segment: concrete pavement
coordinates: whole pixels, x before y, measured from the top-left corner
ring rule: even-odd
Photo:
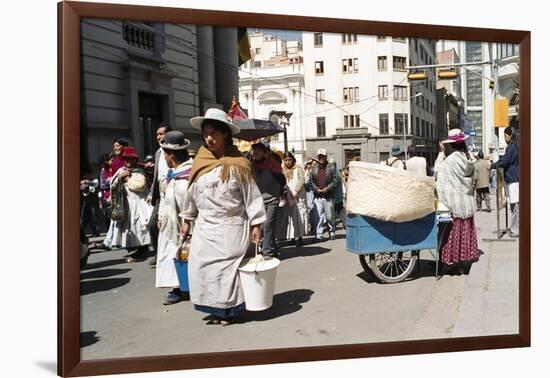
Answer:
[[[420,270],[407,281],[395,284],[377,284],[371,273],[363,271],[356,255],[345,251],[345,234],[339,229],[337,240],[297,248],[291,247],[282,248],[282,262],[277,274],[277,284],[273,307],[263,312],[245,312],[241,322],[227,327],[205,325],[204,315],[194,310],[191,303],[183,302],[170,306],[162,306],[161,301],[167,290],[154,288],[154,270],[146,263],[125,263],[126,250],[94,252],[81,273],[82,337],[82,358],[88,359],[277,348],[453,337],[507,333],[517,330],[517,242],[484,243],[481,239],[495,229],[495,214],[477,213],[476,218],[482,255],[479,262],[473,265],[469,275],[454,276],[446,275],[438,279],[434,275],[434,262],[428,252],[421,252]]]

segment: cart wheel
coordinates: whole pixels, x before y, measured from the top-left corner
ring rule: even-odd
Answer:
[[[369,255],[370,259],[368,265],[375,276],[383,283],[392,283],[401,282],[411,274],[415,266],[418,256],[418,254],[413,251],[403,251],[401,252],[388,252],[373,254]],[[363,264],[363,260],[361,260],[362,266]]]
[[[365,271],[369,271],[371,270],[369,265],[368,260],[369,256],[372,256],[370,255],[359,255],[360,263],[362,267]]]

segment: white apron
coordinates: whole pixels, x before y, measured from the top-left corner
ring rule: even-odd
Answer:
[[[126,193],[128,206],[128,210],[127,220],[120,222],[116,222],[113,234],[112,245],[127,248],[131,248],[149,245],[151,241],[148,227],[148,223],[154,208],[148,204],[146,200],[150,189],[147,185],[145,176],[139,173],[133,173],[124,185]],[[111,185],[119,185],[118,175],[125,168],[120,168],[113,178]]]
[[[193,304],[223,309],[234,307],[243,303],[244,298],[238,273],[238,269],[249,245],[250,226],[262,224],[266,217],[262,196],[255,182],[243,183],[237,180],[232,171],[229,182],[222,183],[220,179],[221,166],[203,175],[192,184],[186,195],[183,215],[185,219],[195,220],[188,265],[190,298]]]
[[[177,167],[173,173],[177,175],[183,173],[186,175],[178,179],[169,180],[165,179],[161,182],[161,200],[158,214],[160,225],[157,250],[156,275],[155,286],[159,288],[169,288],[178,287],[179,283],[176,272],[174,261],[178,247],[181,245],[181,238],[179,234],[181,228],[182,220],[179,215],[183,209],[185,197],[188,185],[188,173],[191,168],[191,160]]]

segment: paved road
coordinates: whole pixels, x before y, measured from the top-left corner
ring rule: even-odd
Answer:
[[[329,241],[300,248],[286,247],[282,249],[282,261],[277,274],[277,284],[273,308],[262,312],[246,312],[241,323],[225,327],[204,324],[204,314],[194,310],[191,303],[186,302],[164,307],[161,302],[167,290],[154,288],[154,269],[146,263],[125,263],[126,250],[93,253],[81,275],[82,330],[81,339],[83,359],[92,359],[275,348],[455,337],[476,334],[514,333],[517,328],[517,275],[509,272],[517,269],[517,242],[479,243],[484,253],[469,275],[455,276],[446,275],[437,280],[434,274],[434,263],[428,251],[422,253],[419,271],[410,279],[401,283],[386,285],[376,283],[374,277],[362,269],[357,256],[345,251],[345,234],[340,230],[335,241]],[[480,238],[491,235],[495,214],[479,213],[476,217]]]

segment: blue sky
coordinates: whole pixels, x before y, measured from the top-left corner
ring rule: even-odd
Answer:
[[[248,31],[250,33],[254,32],[257,30],[266,34],[271,34],[278,37],[282,39],[291,40],[301,40],[302,38],[302,32],[300,31],[281,30],[275,29],[263,29],[249,28]]]

